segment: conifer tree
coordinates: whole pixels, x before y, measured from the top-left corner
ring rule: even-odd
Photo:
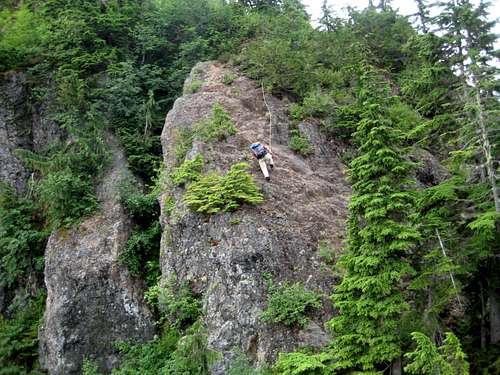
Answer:
[[[360,155],[350,164],[350,178],[353,188],[353,195],[349,206],[350,216],[348,223],[348,248],[340,262],[347,272],[332,297],[341,314],[329,323],[335,337],[333,344],[334,367],[339,368],[370,371],[376,370],[379,365],[387,365],[402,354],[398,336],[401,314],[408,308],[403,291],[405,278],[413,273],[412,266],[404,259],[420,235],[408,220],[408,215],[413,211],[414,201],[409,189],[411,181],[408,177],[413,165],[405,160],[401,145],[404,137],[399,124],[391,121],[387,112],[396,99],[391,97],[386,83],[366,66],[367,73],[361,73],[361,86],[358,99],[363,109],[360,121],[354,136],[360,147]]]

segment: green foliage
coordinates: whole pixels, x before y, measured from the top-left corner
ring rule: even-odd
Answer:
[[[177,163],[182,163],[187,153],[192,147],[193,137],[193,133],[189,129],[185,128],[179,128],[174,136],[175,140],[174,152],[176,159]]]
[[[35,13],[29,9],[28,5],[22,4],[17,10],[10,10],[2,7],[0,13],[0,71],[6,70],[29,64],[36,56],[42,52],[42,40],[47,34],[46,25],[37,13]]]
[[[334,367],[347,368],[375,372],[377,364],[388,363],[398,356],[401,351],[399,338],[397,334],[402,312],[408,309],[402,289],[404,279],[413,274],[413,269],[405,259],[419,238],[419,233],[408,219],[415,206],[414,197],[407,187],[412,181],[407,177],[413,165],[405,160],[402,148],[404,136],[401,130],[405,125],[390,120],[386,114],[394,98],[388,98],[388,88],[375,71],[360,74],[363,87],[358,94],[363,110],[362,117],[354,134],[360,146],[360,155],[351,162],[349,175],[353,188],[353,195],[349,204],[350,216],[348,223],[348,249],[339,262],[347,272],[332,298],[341,314],[328,323],[335,335],[332,351],[336,360]]]
[[[327,362],[332,359],[328,353],[312,354],[297,352],[292,353],[280,353],[277,361],[273,368],[273,372],[282,375],[319,375],[327,373],[328,367]]]
[[[12,189],[8,186],[4,186],[0,192],[0,288],[7,288],[12,290],[19,286],[22,282],[30,276],[43,271],[43,258],[46,241],[49,234],[47,231],[41,230],[42,224],[40,214],[33,202],[28,199],[16,197]]]
[[[202,155],[198,154],[194,159],[190,160],[186,160],[178,167],[173,169],[169,176],[173,182],[177,185],[183,185],[191,181],[196,181],[199,177],[204,164],[204,160]]]
[[[99,372],[97,363],[94,362],[85,358],[84,357],[82,368],[83,375],[100,375],[103,373]]]
[[[226,85],[229,85],[237,79],[237,75],[233,73],[229,73],[225,75],[224,75],[222,79],[222,83]]]
[[[310,310],[322,308],[322,303],[319,296],[314,292],[306,290],[300,283],[277,285],[271,282],[269,288],[270,296],[267,302],[267,306],[260,318],[269,323],[282,323],[289,326],[297,325],[301,327],[305,327],[309,321],[307,314]]]
[[[156,375],[162,373],[171,373],[165,371],[170,361],[171,355],[175,350],[176,346],[181,334],[178,330],[172,327],[166,327],[163,331],[160,337],[156,338],[152,341],[141,345],[129,345],[123,344],[119,345],[119,349],[124,355],[124,359],[120,367],[112,371],[112,375],[132,375],[137,374],[139,370],[141,374],[148,375]]]
[[[331,242],[327,240],[321,240],[318,242],[317,249],[318,255],[325,263],[330,264],[334,263],[335,259],[335,255]]]
[[[198,181],[191,183],[187,188],[184,199],[189,208],[196,212],[208,214],[214,214],[220,211],[232,211],[238,208],[242,204],[246,203],[251,204],[260,204],[263,200],[263,196],[258,190],[252,177],[246,170],[249,166],[245,163],[239,163],[232,166],[226,175],[221,176],[213,172],[200,177]]]
[[[221,141],[232,135],[236,134],[237,130],[234,123],[229,115],[220,104],[214,104],[212,114],[209,118],[198,123],[195,127],[195,133],[206,141]]]
[[[290,129],[290,137],[288,141],[288,147],[292,150],[303,156],[312,155],[314,152],[308,138],[303,135],[298,128]]]
[[[42,374],[38,360],[38,330],[40,321],[42,318],[45,301],[45,294],[40,294],[35,298],[28,301],[26,305],[16,311],[10,319],[0,316],[0,374],[4,375],[25,374]]]
[[[253,367],[251,362],[247,356],[242,352],[238,349],[236,357],[232,361],[227,371],[228,375],[271,375],[271,371],[265,366],[263,366],[257,369]]]
[[[133,230],[125,246],[123,252],[118,256],[119,263],[126,266],[132,276],[144,279],[149,286],[155,284],[160,274],[159,260],[160,242],[162,230],[158,219],[160,212],[160,208],[157,196],[153,193],[145,194],[135,191],[136,187],[126,184],[120,188],[122,189],[121,201],[133,223]]]
[[[162,317],[160,321],[166,320],[173,326],[180,328],[184,328],[194,323],[201,315],[201,304],[199,300],[194,297],[192,292],[188,285],[183,284],[177,287],[175,277],[170,277],[164,285],[158,284],[150,287],[145,297],[149,304],[157,308],[161,313]]]
[[[201,88],[203,84],[203,81],[197,79],[193,79],[184,89],[183,94],[185,95],[189,94],[193,94],[199,91]]]
[[[447,332],[443,345],[438,348],[427,336],[419,332],[413,332],[412,336],[417,346],[414,351],[405,355],[411,362],[405,366],[404,370],[412,374],[427,375],[433,375],[438,373],[444,375],[469,375],[469,365],[466,360],[466,356],[461,349],[460,343],[456,336],[451,332]]]

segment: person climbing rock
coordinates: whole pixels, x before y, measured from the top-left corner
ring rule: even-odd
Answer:
[[[269,166],[272,170],[274,168],[274,164],[272,156],[272,151],[270,147],[266,145],[261,144],[260,142],[252,143],[250,147],[254,156],[258,161],[262,172],[267,181],[271,179],[268,171],[266,162],[269,161]]]

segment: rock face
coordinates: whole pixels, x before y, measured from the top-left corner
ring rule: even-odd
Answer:
[[[131,224],[120,203],[117,188],[121,182],[130,177],[124,155],[111,137],[108,141],[115,159],[103,178],[103,182],[98,189],[98,195],[101,202],[100,212],[87,219],[75,229],[59,229],[51,235],[46,249],[45,262],[45,281],[47,289],[47,301],[45,314],[40,330],[40,359],[43,367],[51,374],[56,375],[81,374],[82,360],[86,358],[97,361],[101,370],[108,371],[119,364],[120,358],[114,345],[118,342],[139,342],[151,339],[154,333],[151,315],[143,300],[143,285],[130,276],[126,268],[118,264],[118,258],[126,243],[131,229]]]
[[[214,368],[213,373],[225,373],[235,349],[240,348],[258,363],[273,362],[279,352],[291,351],[301,346],[321,346],[330,342],[324,324],[334,313],[328,294],[337,280],[318,255],[318,242],[322,240],[330,243],[334,254],[338,253],[344,237],[350,188],[343,175],[344,167],[336,152],[336,145],[327,141],[316,125],[311,123],[297,124],[313,145],[315,154],[304,158],[291,151],[287,145],[291,123],[287,115],[286,102],[266,94],[266,101],[271,113],[271,127],[268,112],[261,89],[255,83],[223,65],[209,62],[196,65],[186,83],[188,87],[194,79],[204,81],[200,91],[179,98],[167,116],[162,138],[165,164],[169,170],[175,163],[175,143],[181,128],[191,129],[200,120],[210,116],[215,103],[222,105],[236,124],[237,134],[222,142],[208,143],[195,139],[186,158],[191,159],[199,152],[203,153],[206,164],[205,170],[228,171],[232,164],[244,161],[250,162],[251,172],[264,195],[264,203],[255,207],[245,206],[234,212],[214,215],[209,218],[190,212],[182,201],[183,188],[175,188],[162,196],[162,222],[163,230],[161,253],[162,274],[165,279],[175,275],[179,283],[188,282],[195,294],[203,296],[206,323],[211,347],[223,354],[222,359]],[[310,325],[304,329],[277,324],[266,324],[260,318],[269,295],[264,275],[271,275],[275,283],[300,282],[309,289],[321,293],[324,306],[322,310],[310,313]],[[270,182],[265,181],[256,162],[252,160],[248,145],[256,141],[269,143],[271,128],[275,165]],[[174,210],[169,210],[165,203],[166,196],[173,196],[175,203]],[[224,84],[223,79],[229,74],[236,74],[237,78],[230,84]]]
[[[25,192],[30,175],[16,152],[17,149],[26,149],[41,152],[46,146],[59,137],[60,133],[57,123],[46,116],[48,99],[44,104],[34,104],[31,99],[31,91],[25,73],[12,72],[0,75],[0,181],[11,185],[18,194]]]
[[[26,184],[29,174],[22,162],[15,153],[16,148],[29,148],[30,142],[30,123],[29,112],[27,102],[29,95],[26,88],[26,80],[24,75],[20,73],[7,76],[0,77],[0,112],[0,181],[10,184],[18,194],[26,190]]]

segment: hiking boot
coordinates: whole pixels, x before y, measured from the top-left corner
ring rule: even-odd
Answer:
[[[270,181],[270,176],[267,176],[266,179],[268,181]]]
[[[274,168],[274,164],[270,164],[270,169],[273,169]]]

